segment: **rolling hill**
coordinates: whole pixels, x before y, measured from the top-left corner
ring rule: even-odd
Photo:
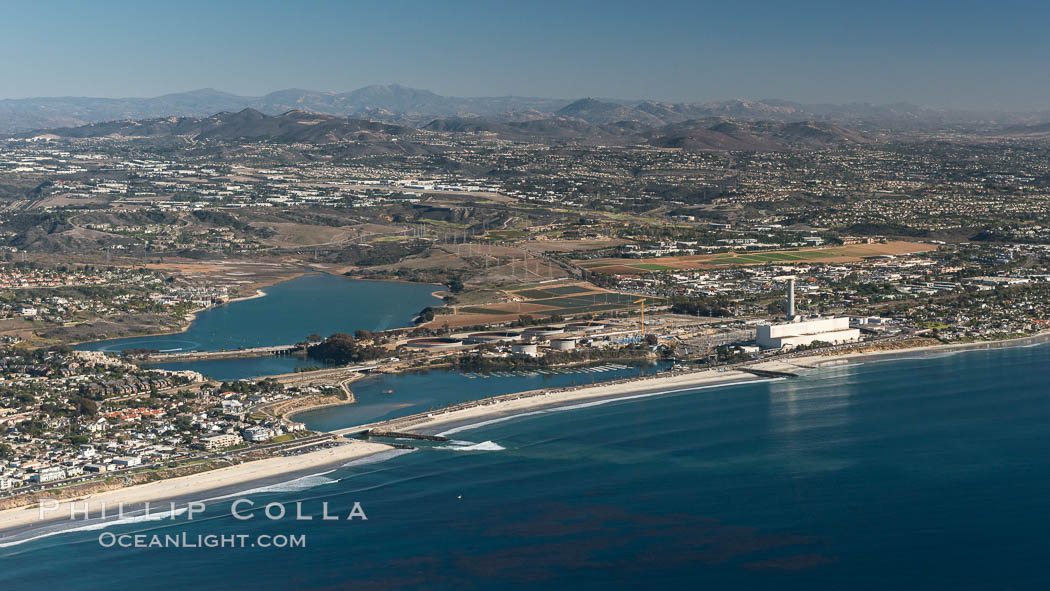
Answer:
[[[751,121],[714,117],[661,125],[629,120],[598,124],[589,123],[581,118],[559,117],[521,121],[497,121],[479,118],[435,119],[420,129],[372,120],[347,118],[295,109],[272,117],[249,107],[236,112],[223,112],[207,117],[173,117],[136,120],[123,120],[22,133],[16,137],[95,138],[114,138],[132,140],[220,141],[225,142],[258,141],[294,143],[354,145],[347,155],[402,153],[415,154],[436,151],[423,132],[456,135],[487,135],[510,141],[555,144],[606,145],[615,146],[638,145],[694,151],[769,151],[800,147],[815,148],[871,141],[871,137],[859,131],[828,123],[811,121],[786,123],[774,121]],[[595,108],[609,112],[604,106],[587,103],[579,106],[578,113]]]
[[[270,116],[253,109],[247,108],[234,113],[222,112],[205,118],[187,117],[174,117],[140,120],[124,120],[90,124],[77,127],[42,130],[20,134],[19,137],[50,136],[68,138],[167,138],[178,137],[190,140],[262,140],[291,143],[298,142],[319,144],[354,141],[373,142],[391,141],[395,138],[414,136],[416,130],[402,126],[368,120],[350,119],[298,110],[289,111],[277,116]]]
[[[496,122],[516,122],[551,119],[567,119],[598,125],[629,121],[655,127],[715,117],[752,121],[764,120],[781,122],[820,121],[849,127],[906,129],[935,127],[961,123],[977,125],[1013,125],[1047,120],[1047,113],[1022,115],[951,110],[905,104],[877,105],[866,103],[836,104],[804,104],[775,99],[669,103],[651,100],[567,99],[513,96],[493,97],[450,97],[425,90],[393,84],[368,86],[348,92],[322,92],[303,89],[285,89],[257,97],[236,95],[209,88],[148,98],[47,97],[0,100],[0,134],[58,127],[74,127],[97,122],[175,117],[205,117],[218,112],[235,112],[249,108],[271,116],[297,110],[356,119],[367,119],[417,127],[438,119],[484,119]]]
[[[655,147],[680,149],[688,151],[765,151],[804,147],[814,148],[872,141],[871,137],[859,131],[827,123],[810,121],[787,123],[771,121],[743,121],[717,117],[682,122],[654,127],[639,121],[618,121],[614,123],[592,124],[576,118],[563,118],[515,122],[495,122],[478,119],[446,119],[436,120],[423,127],[427,130],[449,133],[491,134],[504,140],[546,143],[574,143],[588,145],[649,145]]]

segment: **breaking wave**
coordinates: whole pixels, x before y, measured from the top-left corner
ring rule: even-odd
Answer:
[[[475,443],[467,441],[453,441],[450,445],[433,447],[436,449],[457,451],[501,451],[506,449],[493,441],[486,441],[479,443]]]
[[[187,508],[183,507],[178,509],[160,512],[131,516],[113,520],[99,521],[77,527],[61,529],[56,531],[52,531],[24,539],[8,542],[0,542],[0,548],[15,546],[28,542],[57,535],[78,532],[101,530],[111,526],[173,519],[186,512]]]

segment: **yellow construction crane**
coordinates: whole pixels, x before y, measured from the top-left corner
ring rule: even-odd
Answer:
[[[645,335],[644,312],[644,307],[645,299],[643,298],[632,302],[635,303],[641,304],[640,308],[641,310],[641,330],[642,338],[644,341]]]

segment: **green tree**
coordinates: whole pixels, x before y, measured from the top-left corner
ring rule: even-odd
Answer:
[[[78,397],[75,402],[76,412],[82,416],[96,416],[98,413],[98,406],[96,402],[88,398],[82,397]]]

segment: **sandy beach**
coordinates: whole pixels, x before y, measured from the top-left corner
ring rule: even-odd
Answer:
[[[239,297],[229,299],[222,305],[227,305],[233,303],[251,300],[261,298],[267,296],[266,292],[261,289],[256,289],[255,293]],[[294,279],[295,277],[290,278]]]
[[[800,369],[816,369],[829,366],[870,361],[886,361],[896,359],[955,353],[967,351],[1033,346],[1050,342],[1050,331],[1044,331],[1032,335],[1004,340],[951,344],[856,352],[845,352],[826,355],[807,355],[781,360],[775,360],[751,366],[757,369],[791,372]]]
[[[78,511],[82,513],[85,503],[93,514],[101,509],[104,503],[111,514],[121,502],[128,507],[148,502],[159,507],[163,501],[171,499],[206,499],[208,491],[256,481],[292,472],[335,465],[392,449],[390,446],[378,443],[348,440],[347,444],[293,456],[268,458],[191,475],[108,491],[90,496],[62,501],[57,510],[48,511],[42,521],[40,517],[40,508],[36,505],[28,507],[0,511],[0,531],[40,524],[69,518],[71,505],[75,503]]]
[[[709,386],[758,381],[764,379],[746,372],[734,370],[728,371],[707,370],[666,376],[638,378],[620,382],[551,390],[538,390],[505,395],[479,401],[463,407],[455,407],[443,412],[436,412],[396,419],[384,423],[380,429],[393,431],[412,432],[421,430],[434,431],[434,427],[456,424],[476,423],[487,419],[527,412],[540,407],[561,406],[569,403],[602,399],[612,399],[637,395],[685,390]]]

